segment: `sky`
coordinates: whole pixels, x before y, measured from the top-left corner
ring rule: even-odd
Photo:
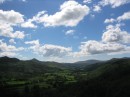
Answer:
[[[0,57],[4,56],[15,57],[24,60],[28,60],[34,58],[43,61],[69,62],[73,62],[87,60],[92,59],[103,60],[107,60],[113,58],[130,57],[130,0],[0,0]]]

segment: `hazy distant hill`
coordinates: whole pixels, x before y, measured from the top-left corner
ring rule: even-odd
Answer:
[[[76,70],[83,70],[86,66],[91,65],[93,64],[103,62],[99,60],[87,60],[85,61],[80,61],[73,63],[64,63],[64,66],[69,69]]]
[[[84,63],[89,64],[93,64],[101,62],[100,60],[88,60],[84,61],[81,61],[75,62],[76,64],[80,63],[78,64],[84,64],[82,63],[86,64]]]

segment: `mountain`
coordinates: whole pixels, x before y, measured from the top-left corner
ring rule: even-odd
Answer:
[[[82,61],[74,62],[77,64],[93,64],[101,62],[102,61],[96,60],[85,60],[87,61]]]
[[[87,76],[87,80],[81,81],[67,86],[65,87],[70,87],[60,92],[62,92],[67,91],[66,95],[71,95],[73,92],[73,96],[71,97],[129,97],[130,95],[130,91],[129,93],[130,87],[130,58],[118,58],[113,60],[113,59],[106,61],[100,64],[93,64],[91,65],[94,69],[89,70],[89,73],[87,69],[86,72],[88,72],[86,78]],[[88,66],[84,67],[87,68],[88,68]],[[96,69],[95,67],[96,65]]]
[[[34,58],[28,61],[36,62],[40,62],[38,59]]]
[[[103,76],[107,78],[112,77],[113,75],[113,79],[115,76],[115,78],[119,77],[119,78],[124,75],[125,77],[127,74],[130,75],[130,58],[113,58],[115,59],[110,59],[110,60],[102,62],[103,63],[98,63],[86,66],[84,69],[86,71],[91,71],[90,76],[91,78],[96,77],[100,77],[100,76],[104,77]]]
[[[37,59],[27,60],[23,61],[16,58],[2,57],[0,59],[0,97],[37,97],[35,96],[42,97],[130,97],[130,91],[129,93],[130,87],[130,58],[115,58],[105,61],[92,60],[73,63],[66,63],[48,62],[38,61]]]
[[[0,63],[6,63],[13,62],[11,63],[17,62],[21,61],[20,60],[16,58],[10,58],[6,56],[0,58]]]
[[[92,65],[92,64],[101,63],[103,61],[97,60],[88,60],[84,61],[80,61],[73,63],[62,63],[62,66],[67,69],[72,70],[82,70],[86,67]]]
[[[2,57],[0,59],[0,77],[6,76],[7,77],[23,77],[21,76],[28,77],[34,75],[42,74],[48,72],[54,72],[61,71],[61,69],[54,67],[47,66],[47,64],[50,64],[48,63],[39,61],[35,59],[23,61],[24,60],[20,60],[16,58]]]

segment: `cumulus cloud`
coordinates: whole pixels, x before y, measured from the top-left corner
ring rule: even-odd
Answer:
[[[125,12],[123,15],[118,17],[117,20],[117,21],[130,20],[130,10],[129,12]]]
[[[12,26],[11,28],[11,25],[4,23],[5,24],[0,23],[0,36],[8,37],[13,38],[18,38],[22,39],[26,36],[25,35],[23,31],[14,31]]]
[[[8,52],[21,51],[25,49],[22,47],[16,48],[16,47],[12,45],[8,45],[2,41],[0,41],[0,51],[7,52]]]
[[[95,5],[94,7],[93,5],[93,11],[96,12],[100,12],[101,11],[101,7],[99,5]]]
[[[130,20],[130,11],[126,12],[122,15],[120,16],[119,16],[115,19],[111,18],[109,19],[105,19],[104,23],[109,23],[120,22],[126,20]]]
[[[84,0],[83,3],[91,3],[93,1],[91,0]]]
[[[110,25],[106,27],[106,31],[104,32],[102,37],[102,41],[107,42],[117,42],[126,43],[130,43],[130,34],[126,31],[122,31],[119,26],[116,26]]]
[[[13,11],[15,10],[6,11],[0,10],[0,22],[5,23],[12,24],[13,25],[24,22],[23,15],[18,12]]]
[[[26,36],[25,35],[23,31],[14,31],[13,27],[16,26],[17,26],[21,23],[24,22],[23,15],[18,12],[13,11],[15,10],[7,11],[0,10],[0,36],[9,37],[14,38],[18,38],[22,39]]]
[[[75,31],[76,30],[70,30],[66,31],[65,35],[73,35]]]
[[[100,4],[100,5],[104,6],[109,5],[113,8],[115,8],[125,4],[130,3],[130,0],[103,0],[99,2]]]
[[[34,53],[40,54],[38,55],[43,55],[45,57],[55,57],[59,58],[69,55],[69,53],[73,50],[69,47],[67,48],[65,47],[56,45],[48,44],[41,45],[39,44],[39,40],[34,40],[32,41],[28,41],[24,43],[27,44],[33,45],[28,48],[34,51]]]
[[[16,55],[16,52],[23,51],[24,49],[25,48],[21,47],[16,48],[15,46],[11,45],[6,45],[8,44],[2,41],[4,40],[0,40],[0,56],[12,56]]]
[[[112,23],[116,21],[116,20],[112,18],[110,19],[105,19],[104,23]]]
[[[16,53],[12,52],[1,52],[0,55],[0,57],[6,56],[11,57],[13,57],[17,55]]]
[[[20,25],[22,26],[20,27],[27,28],[37,28],[37,26],[32,23],[33,21],[33,19],[30,19],[28,20]]]
[[[26,41],[25,44],[38,45],[40,45],[39,40],[35,40],[31,41]]]
[[[16,44],[16,43],[14,39],[10,39],[9,42],[11,44]]]
[[[101,11],[101,7],[108,6],[109,5],[113,8],[115,8],[126,4],[130,3],[130,0],[102,0],[98,2],[98,4],[93,6],[93,11],[97,12]],[[115,21],[116,20],[110,19],[106,19],[106,22],[104,23],[111,23]]]
[[[107,55],[117,55],[122,54],[126,54],[130,53],[130,47],[125,48],[125,51],[116,52],[112,52]]]
[[[117,43],[104,43],[93,40],[89,40],[89,41],[82,43],[81,47],[80,45],[81,52],[80,50],[80,54],[84,55],[84,54],[88,55],[89,54],[98,54],[105,53],[116,52],[121,51],[125,49],[125,46]]]
[[[38,23],[43,23],[45,27],[50,26],[68,26],[72,27],[77,25],[81,20],[83,20],[84,17],[89,14],[89,7],[85,6],[87,5],[82,5],[75,1],[67,1],[63,3],[60,7],[59,12],[56,12],[56,13],[52,15],[47,15],[49,14],[45,13],[45,11],[40,12],[35,16],[34,16],[32,20]]]
[[[80,4],[78,2],[71,0],[67,1],[66,1],[61,5],[60,6],[59,11],[51,15],[50,15],[45,11],[38,12],[38,14],[34,16],[32,17],[34,18],[28,19],[25,23],[24,21],[21,25],[21,27],[28,28],[37,28],[37,27],[34,23],[34,22],[36,23],[40,23],[44,25],[45,27],[54,26],[68,26],[72,27],[77,25],[79,22],[83,20],[86,15],[88,15],[90,10],[88,6]]]
[[[81,42],[81,45],[79,47],[80,51],[78,52],[76,52],[70,53],[74,56],[85,56],[97,54],[104,54],[102,53],[111,54],[120,54],[120,52],[122,53],[126,53],[130,52],[130,45],[129,47],[130,39],[130,35],[127,31],[121,30],[121,24],[118,24],[114,25],[109,25],[106,27],[106,31],[104,32],[102,36],[102,40],[98,41],[94,40],[90,40],[85,42]]]
[[[63,57],[67,55],[68,55],[71,50],[71,48],[67,48],[60,46],[48,44],[44,44],[46,45],[40,47],[39,52],[40,53],[44,55],[42,56],[49,57],[60,57],[58,58]]]

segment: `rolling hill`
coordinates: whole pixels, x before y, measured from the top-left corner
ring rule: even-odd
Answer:
[[[36,59],[28,60],[20,60],[16,58],[2,57],[0,59],[0,97],[37,97],[35,96],[42,97],[130,97],[130,91],[129,93],[130,87],[130,58],[115,58],[105,61],[92,60],[84,61],[73,63],[64,63],[50,62],[46,62],[40,61]]]

